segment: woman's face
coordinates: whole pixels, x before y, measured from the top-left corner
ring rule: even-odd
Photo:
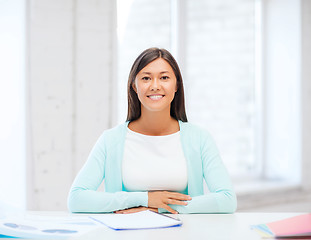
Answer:
[[[158,58],[147,65],[137,74],[134,82],[133,87],[136,92],[141,103],[142,113],[146,110],[149,111],[170,111],[170,105],[174,97],[177,90],[177,82],[176,77],[172,68],[168,62],[162,58]]]

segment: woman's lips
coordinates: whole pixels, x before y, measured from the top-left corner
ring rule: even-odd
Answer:
[[[161,95],[157,94],[159,95],[152,95],[146,96],[152,100],[159,100],[163,98],[164,96],[165,95]]]

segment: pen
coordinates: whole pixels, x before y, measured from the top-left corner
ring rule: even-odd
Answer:
[[[168,215],[156,212],[153,213],[155,213],[169,218],[173,219],[177,221],[181,221],[177,214],[173,214],[176,215],[176,217],[168,216]]]

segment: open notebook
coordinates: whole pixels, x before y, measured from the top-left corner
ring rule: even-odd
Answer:
[[[182,226],[182,222],[178,219],[161,214],[148,210],[139,212],[127,214],[103,214],[96,216],[92,216],[91,218],[103,224],[112,229],[117,230],[124,230],[145,229],[162,228]]]

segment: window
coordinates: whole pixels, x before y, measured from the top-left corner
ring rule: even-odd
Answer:
[[[117,14],[118,20],[117,24],[118,44],[118,58],[117,62],[118,66],[118,117],[117,116],[118,122],[123,122],[126,120],[127,112],[127,84],[128,76],[132,64],[140,52],[150,47],[162,47],[170,50],[171,46],[171,39],[170,35],[171,29],[171,20],[170,1],[164,0],[130,0],[132,1],[124,0],[118,0],[117,5]]]
[[[191,122],[201,125],[212,133],[221,151],[222,156],[232,175],[237,175],[250,170],[254,165],[254,107],[255,103],[254,88],[255,84],[254,63],[255,45],[254,30],[254,2],[201,0],[195,1],[148,1],[136,0],[130,1],[118,0],[118,57],[119,121],[125,121],[127,108],[126,91],[126,84],[131,65],[141,51],[152,46],[163,47],[173,52],[179,62],[183,74],[186,93],[187,114]],[[176,49],[186,49],[181,55]],[[180,12],[175,11],[182,11],[186,14],[180,17]],[[185,46],[178,47],[181,41]]]
[[[215,138],[223,159],[232,176],[244,174],[253,169],[255,157],[254,153],[255,113],[255,96],[254,92],[255,82],[254,62],[255,58],[255,40],[254,1],[222,1],[204,0],[192,1],[188,0],[187,3],[186,54],[186,84],[187,108],[190,121],[201,125],[210,131]]]
[[[232,177],[245,182],[245,177],[280,180],[288,179],[289,169],[294,169],[294,180],[298,178],[299,164],[291,159],[296,155],[299,159],[299,116],[299,100],[297,63],[290,65],[291,61],[286,54],[287,50],[297,60],[299,47],[297,14],[287,19],[289,8],[297,9],[296,3],[289,3],[272,9],[278,9],[281,19],[289,24],[297,35],[287,36],[285,31],[278,20],[273,18],[273,13],[267,13],[266,5],[262,12],[262,2],[258,0],[248,1],[240,0],[226,1],[212,0],[148,1],[136,0],[130,1],[118,0],[118,55],[119,122],[124,121],[127,109],[126,90],[126,83],[131,64],[141,51],[152,46],[163,47],[171,50],[181,66],[186,92],[186,108],[189,121],[202,126],[210,132],[215,139],[225,163]],[[278,62],[282,62],[288,68],[281,73]],[[279,134],[287,128],[291,129],[289,134]],[[290,111],[283,107],[282,102],[290,106]],[[265,4],[275,5],[274,1],[266,1]],[[279,81],[274,80],[275,76],[280,76]],[[283,39],[277,38],[277,31]],[[291,96],[289,101],[285,96]],[[284,146],[287,150],[282,153]],[[290,89],[295,90],[291,94]]]

